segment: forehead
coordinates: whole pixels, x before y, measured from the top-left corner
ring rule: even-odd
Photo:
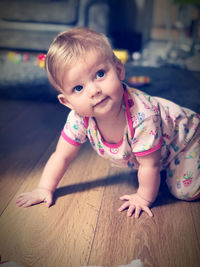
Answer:
[[[96,71],[99,68],[103,67],[108,64],[109,60],[104,57],[99,53],[96,51],[89,51],[80,57],[75,59],[69,64],[63,68],[61,79],[62,79],[62,83],[64,86],[67,82],[71,82],[71,83],[75,82],[84,78],[84,75],[86,75]]]
[[[95,50],[89,50],[91,51],[87,51],[81,55],[73,59],[72,60],[70,65],[68,66],[71,67],[77,66],[77,63],[79,63],[83,64],[87,66],[91,64],[100,64],[106,62],[108,58],[105,54],[102,54],[102,53]]]

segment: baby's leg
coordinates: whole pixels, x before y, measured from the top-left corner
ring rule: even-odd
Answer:
[[[199,137],[190,144],[188,146],[185,150],[179,153],[171,162],[167,171],[167,177],[166,182],[168,186],[170,191],[176,198],[189,201],[200,198],[200,139]]]

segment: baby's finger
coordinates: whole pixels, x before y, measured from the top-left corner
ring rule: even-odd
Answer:
[[[143,210],[151,217],[153,217],[153,213],[152,212],[148,207],[144,207]]]
[[[136,205],[135,213],[135,217],[136,219],[139,218],[141,212],[141,208],[137,206]]]
[[[130,198],[130,195],[124,195],[120,197],[120,200],[130,200],[131,196]]]
[[[23,198],[23,197],[28,195],[29,193],[30,192],[25,192],[20,194],[16,197],[19,198]]]
[[[121,207],[117,210],[121,212],[122,211],[126,209],[130,206],[130,203],[128,201],[126,202],[122,205],[121,206]]]
[[[133,213],[136,207],[134,205],[130,205],[132,206],[129,206],[129,208],[127,212],[127,216],[130,216],[128,217],[132,216]]]
[[[34,204],[29,200],[28,199],[26,203],[23,203],[25,204],[21,207],[26,208],[30,206]]]
[[[16,201],[16,205],[20,207],[22,207],[27,201],[27,199],[25,198],[21,198],[17,200]]]
[[[20,207],[23,207],[21,208],[27,207],[28,200],[26,199],[25,199],[20,203]]]
[[[46,199],[45,201],[48,208],[49,207],[50,207],[53,201],[53,199],[52,195],[49,195]]]
[[[23,198],[24,200],[24,194],[19,194],[21,195],[18,195],[16,199],[16,203],[22,200]]]

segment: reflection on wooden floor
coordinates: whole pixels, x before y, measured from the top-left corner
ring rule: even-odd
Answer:
[[[190,203],[177,201],[166,192],[164,184],[161,188],[159,196],[153,208],[154,217],[150,218],[145,213],[136,221],[134,217],[128,218],[125,212],[120,214],[117,210],[121,203],[119,199],[121,195],[134,192],[137,187],[136,173],[132,173],[127,170],[112,167],[109,162],[102,159],[95,154],[88,143],[83,146],[78,157],[70,167],[60,184],[55,194],[53,206],[49,209],[43,204],[24,209],[16,207],[15,202],[16,195],[24,191],[32,190],[38,183],[44,164],[54,149],[67,115],[67,110],[56,104],[15,101],[6,101],[0,100],[0,210],[1,214],[0,221],[0,255],[3,260],[14,261],[21,267],[76,267],[90,265],[114,267],[127,264],[136,259],[140,259],[146,267],[198,267],[200,260],[200,201]]]

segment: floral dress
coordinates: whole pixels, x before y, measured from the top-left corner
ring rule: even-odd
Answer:
[[[111,161],[118,166],[127,167],[138,169],[138,163],[136,157],[145,156],[159,149],[161,150],[161,169],[167,169],[167,183],[171,192],[178,198],[190,199],[199,194],[200,182],[200,116],[192,110],[181,107],[172,102],[162,98],[157,97],[153,97],[137,89],[131,88],[124,86],[124,107],[126,111],[126,125],[123,136],[119,143],[113,144],[107,143],[103,138],[93,117],[85,117],[79,116],[73,109],[69,114],[67,120],[61,135],[65,140],[73,145],[78,146],[89,140],[95,151],[101,156]]]

